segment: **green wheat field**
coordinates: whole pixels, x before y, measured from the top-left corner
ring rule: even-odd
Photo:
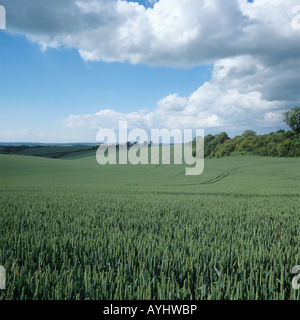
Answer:
[[[205,160],[204,174],[197,176],[185,176],[185,165],[111,165],[101,166],[97,163],[94,149],[61,150],[57,149],[27,151],[20,155],[0,155],[0,264],[6,268],[6,290],[0,290],[0,299],[15,300],[51,300],[160,299],[206,299],[272,300],[276,299],[300,300],[300,291],[292,288],[292,268],[300,263],[300,159],[241,156]],[[50,154],[61,155],[54,159]],[[40,157],[34,156],[34,152],[39,152]]]

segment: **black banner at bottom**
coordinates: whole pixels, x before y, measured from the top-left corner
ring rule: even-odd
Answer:
[[[267,312],[268,316],[277,315],[286,310],[293,312],[293,309],[299,308],[299,301],[172,301],[168,301],[165,300],[161,301],[0,301],[0,313],[4,316],[3,319],[18,316],[41,319],[45,316],[56,319],[66,315],[70,319],[73,317],[77,318],[92,319],[118,319],[122,318],[132,319],[141,318],[151,319],[161,317],[169,319],[177,317],[186,317],[186,319],[198,319],[205,316],[205,318],[210,315],[214,317],[228,315],[242,317],[246,315],[250,317],[256,317],[261,314],[262,307]]]

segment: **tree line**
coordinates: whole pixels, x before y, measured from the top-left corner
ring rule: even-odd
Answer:
[[[288,157],[300,157],[300,107],[295,107],[283,114],[285,123],[290,126],[291,130],[279,130],[268,134],[258,135],[253,130],[246,130],[242,135],[238,135],[231,139],[226,132],[215,135],[209,134],[204,137],[204,156],[208,158],[217,157],[221,157],[233,155],[244,155],[249,154],[261,156]],[[196,137],[194,140],[194,156],[196,153]]]

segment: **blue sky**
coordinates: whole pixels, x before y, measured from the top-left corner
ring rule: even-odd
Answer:
[[[0,30],[0,142],[29,141],[42,142],[94,142],[98,128],[115,127],[118,120],[128,120],[129,127],[160,128],[204,128],[206,133],[217,133],[225,130],[231,135],[240,134],[246,129],[253,129],[260,133],[287,127],[282,122],[281,113],[299,101],[298,85],[300,64],[297,52],[299,45],[296,41],[299,31],[292,29],[284,34],[278,29],[278,4],[250,4],[245,1],[234,1],[234,5],[222,5],[220,1],[214,0],[211,8],[206,6],[204,1],[187,0],[185,6],[179,0],[160,0],[154,5],[149,1],[138,1],[146,8],[124,1],[115,2],[106,0],[86,1],[78,5],[73,1],[66,0],[64,7],[56,0],[55,12],[47,11],[47,1],[0,0],[0,4],[7,8],[7,30]],[[294,1],[277,1],[289,11]],[[288,50],[278,50],[276,46],[279,40],[284,41]],[[268,11],[274,16],[268,18],[267,25],[262,26]],[[290,21],[281,17],[280,21],[288,26]],[[268,36],[268,45],[263,41],[262,36]],[[66,15],[70,20],[65,27]],[[251,46],[247,41],[247,37],[251,37]]]
[[[198,88],[200,84],[210,79],[212,66],[202,66],[191,68],[181,68],[151,67],[144,65],[132,65],[125,63],[86,62],[82,60],[75,49],[55,50],[51,49],[44,53],[40,51],[39,46],[30,42],[23,36],[11,36],[1,31],[0,36],[1,49],[0,54],[0,69],[6,77],[1,77],[0,95],[1,99],[1,116],[2,120],[1,129],[6,131],[33,128],[37,130],[59,130],[62,125],[62,120],[72,114],[96,113],[101,108],[110,108],[120,112],[132,112],[138,109],[152,109],[160,99],[171,92],[175,92],[185,96]]]

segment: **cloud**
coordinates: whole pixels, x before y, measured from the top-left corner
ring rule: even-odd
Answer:
[[[41,142],[39,141],[50,142],[59,141],[62,137],[58,134],[49,134],[49,132],[40,132],[26,128],[24,129],[12,130],[8,130],[0,132],[0,141],[5,142]]]
[[[0,133],[0,140],[3,141],[7,142],[18,141],[25,141],[32,136],[32,133],[30,129],[26,128],[27,129],[19,130],[9,130],[1,132]]]
[[[233,59],[223,59],[216,62],[211,80],[205,83],[188,97],[181,97],[175,93],[169,95],[158,101],[157,106],[153,111],[142,110],[132,113],[118,113],[112,110],[102,110],[95,114],[69,116],[64,122],[70,127],[82,127],[92,130],[99,128],[118,128],[118,120],[127,120],[129,128],[143,128],[147,129],[156,128],[182,129],[187,128],[211,129],[216,128],[229,131],[247,129],[250,123],[254,128],[274,127],[282,125],[282,113],[288,106],[290,102],[283,100],[267,100],[262,93],[265,83],[265,73],[270,74],[270,70],[250,56],[240,56]]]
[[[293,18],[292,7],[297,4],[297,0],[257,0],[252,3],[242,0],[223,1],[219,0],[161,0],[155,3],[153,8],[147,8],[134,2],[107,0],[66,0],[62,1],[56,0],[49,1],[43,0],[16,0],[12,1],[2,0],[7,9],[8,30],[24,34],[31,40],[40,44],[43,49],[52,48],[63,46],[77,48],[82,58],[88,61],[113,61],[137,63],[145,63],[151,65],[176,66],[190,66],[213,62],[218,59],[242,55],[246,53],[257,56],[271,63],[282,60],[282,56],[287,55],[297,57],[299,50],[299,32],[291,27],[291,22]]]
[[[1,0],[7,10],[8,31],[26,35],[30,40],[39,44],[43,50],[50,48],[68,47],[77,49],[82,58],[87,61],[123,62],[128,61],[133,64],[141,63],[149,65],[173,67],[189,67],[210,63],[214,65],[212,79],[187,97],[180,97],[177,93],[172,93],[158,101],[156,108],[151,111],[140,110],[132,113],[119,113],[109,109],[104,109],[95,114],[71,115],[64,121],[69,128],[95,128],[101,126],[115,127],[118,119],[126,119],[133,127],[161,127],[236,128],[278,126],[282,122],[280,116],[282,111],[299,103],[300,95],[300,31],[292,27],[293,7],[299,4],[299,0],[254,0],[251,4],[246,0],[156,0],[153,6],[148,8],[133,2],[105,0],[54,0],[50,1],[42,0]]]
[[[129,114],[117,112],[109,109],[105,109],[98,112],[94,114],[76,115],[70,115],[64,122],[66,126],[70,128],[75,127],[80,128],[84,128],[89,131],[93,131],[102,128],[110,128],[116,130],[118,127],[120,121],[127,121],[130,128],[137,127],[150,127],[152,124],[152,112],[149,113],[144,110],[140,110],[137,112],[127,113]]]

